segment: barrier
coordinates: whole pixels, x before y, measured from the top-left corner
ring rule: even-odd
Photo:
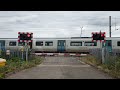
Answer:
[[[35,53],[35,55],[40,56],[74,56],[78,57],[83,56],[87,56],[87,54],[83,54],[75,53]]]

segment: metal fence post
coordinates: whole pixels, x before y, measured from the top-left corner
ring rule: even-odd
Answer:
[[[25,47],[26,45],[26,61],[28,61],[28,46],[26,41],[25,45],[26,43]]]
[[[102,50],[102,63],[105,63],[105,51],[103,47]]]
[[[21,56],[22,60],[24,59],[23,54],[23,52],[21,52]]]

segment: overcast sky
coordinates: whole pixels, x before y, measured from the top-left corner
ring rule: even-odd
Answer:
[[[81,31],[81,27],[83,27],[82,30],[82,37],[89,37],[91,36],[91,32],[99,32],[100,30],[107,33],[106,35],[108,38],[109,34],[109,16],[111,16],[112,20],[112,37],[120,37],[120,11],[0,11],[0,38],[17,38],[18,36],[18,32],[33,32],[33,36],[34,38],[55,37],[80,37]],[[116,29],[115,31],[115,27],[116,25]]]

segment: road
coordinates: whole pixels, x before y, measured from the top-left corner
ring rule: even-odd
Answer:
[[[50,56],[52,57],[47,56],[43,62],[43,63],[35,67],[21,71],[6,78],[7,79],[112,79],[112,77],[111,77],[105,73],[104,73],[93,67],[84,63],[79,60],[79,57],[65,57],[61,56],[57,57],[54,57]]]

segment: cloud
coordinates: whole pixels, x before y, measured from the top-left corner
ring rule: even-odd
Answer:
[[[120,17],[120,12],[118,11],[0,11],[0,33],[3,34],[8,34],[6,35],[1,35],[0,38],[7,37],[17,37],[17,32],[33,32],[34,35],[32,36],[37,37],[75,37],[80,36],[81,32],[81,28],[83,25],[83,31],[82,36],[91,36],[91,32],[94,32],[105,31],[107,32],[107,36],[109,36],[109,16],[112,16],[112,31],[116,30],[115,29],[115,17],[116,19],[116,28],[119,28],[120,30],[120,20],[119,15]],[[113,33],[113,36],[119,36],[120,31],[118,30]]]

